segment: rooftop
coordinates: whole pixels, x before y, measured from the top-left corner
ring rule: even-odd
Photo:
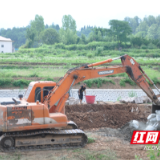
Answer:
[[[7,38],[0,36],[0,41],[13,41],[9,38]]]

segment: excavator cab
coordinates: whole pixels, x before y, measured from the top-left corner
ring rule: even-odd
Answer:
[[[43,103],[45,98],[54,87],[56,84],[56,82],[50,81],[33,81],[35,82],[31,82],[28,87],[25,93],[23,100],[27,101],[28,102],[34,102],[38,101],[42,103]]]

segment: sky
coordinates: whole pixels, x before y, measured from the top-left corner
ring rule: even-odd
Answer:
[[[76,22],[77,30],[80,30],[80,28],[88,25],[93,26],[108,28],[109,20],[113,19],[124,20],[125,17],[129,17],[133,18],[133,17],[137,16],[142,19],[146,16],[152,15],[156,16],[160,15],[159,8],[160,4],[160,0],[103,0],[2,0],[0,3],[0,28],[4,28],[23,27],[29,25],[30,21],[34,19],[36,14],[41,15],[44,19],[44,23],[50,25],[53,23],[55,24],[59,24],[60,28],[62,25],[62,19],[63,15],[71,15]]]

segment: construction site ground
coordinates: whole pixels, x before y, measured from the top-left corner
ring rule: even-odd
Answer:
[[[88,143],[84,148],[76,149],[58,150],[36,151],[24,152],[8,153],[0,152],[0,159],[7,159],[14,160],[18,159],[23,160],[56,160],[107,160],[109,159],[112,160],[116,159],[121,160],[128,160],[135,159],[135,155],[139,156],[144,159],[148,159],[147,156],[148,152],[144,149],[145,145],[130,145],[130,139],[131,135],[128,129],[128,122],[132,120],[146,121],[147,116],[151,113],[151,104],[129,104],[113,103],[109,103],[97,104],[90,105],[92,104],[74,105],[66,105],[66,112],[68,119],[73,121],[77,124],[79,128],[85,131],[89,138],[89,142],[96,140],[92,143]],[[134,113],[130,111],[134,109]]]

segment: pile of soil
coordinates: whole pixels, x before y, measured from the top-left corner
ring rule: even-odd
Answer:
[[[131,112],[131,109],[137,107],[137,104],[87,104],[83,105],[71,105],[66,106],[66,114],[68,118],[68,120],[74,121],[78,126],[81,129],[88,129],[104,127],[115,128],[119,128],[126,124],[127,123],[132,120],[135,120],[146,121],[146,117],[147,117],[144,112],[141,112],[140,110],[137,112]]]

